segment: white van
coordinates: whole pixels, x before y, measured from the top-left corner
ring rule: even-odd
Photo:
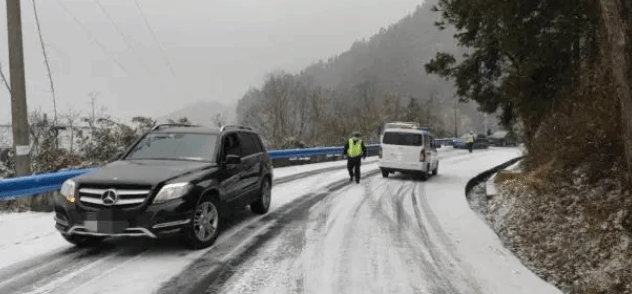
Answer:
[[[396,172],[419,174],[422,180],[426,180],[431,175],[437,175],[439,162],[434,137],[428,128],[420,127],[417,123],[397,122],[385,124],[384,131],[381,137],[381,146],[378,164],[385,179],[390,174]]]

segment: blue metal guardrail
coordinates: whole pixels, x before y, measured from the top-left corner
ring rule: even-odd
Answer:
[[[38,194],[59,190],[64,181],[70,178],[91,172],[98,168],[88,168],[86,169],[79,169],[27,176],[0,180],[0,199],[18,196]]]
[[[453,138],[442,138],[438,139],[435,139],[435,143],[436,143],[443,146],[448,145],[452,145],[454,140],[456,140]]]
[[[41,174],[0,180],[0,199],[28,195],[40,194],[59,190],[65,180],[97,170],[99,168],[87,168],[83,169],[65,170],[57,172]],[[269,151],[268,153],[273,160],[295,158],[307,157],[324,156],[340,154],[341,155],[344,149],[343,147],[324,147],[322,148],[316,148],[294,149]],[[379,149],[379,145],[367,145],[367,152],[373,152]]]

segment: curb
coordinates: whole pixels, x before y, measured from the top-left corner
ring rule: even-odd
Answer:
[[[475,186],[488,179],[497,172],[501,169],[504,169],[520,160],[524,158],[524,156],[520,156],[510,160],[504,163],[483,172],[479,174],[473,178],[468,181],[465,188],[465,194],[467,199],[469,199],[469,195],[471,191]]]

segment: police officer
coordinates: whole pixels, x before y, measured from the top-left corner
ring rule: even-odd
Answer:
[[[344,147],[344,151],[343,155],[346,155],[348,160],[347,167],[349,172],[350,178],[350,182],[352,182],[355,175],[356,183],[359,183],[361,174],[360,172],[361,158],[366,159],[367,154],[367,150],[365,145],[361,137],[359,132],[353,132],[351,137],[346,143]]]
[[[467,148],[468,148],[470,153],[472,152],[474,141],[475,139],[473,131],[470,131],[469,136],[467,138]]]

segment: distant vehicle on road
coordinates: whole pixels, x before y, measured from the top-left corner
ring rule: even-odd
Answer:
[[[395,172],[410,173],[418,174],[422,180],[426,180],[430,175],[437,175],[439,163],[434,137],[429,128],[420,127],[417,123],[395,122],[386,124],[381,140],[381,147],[378,164],[385,179],[390,174]]]
[[[473,149],[486,149],[489,147],[490,143],[486,135],[482,134],[477,134],[476,133],[474,142]],[[467,149],[467,140],[468,134],[465,134],[460,137],[455,139],[453,142],[453,148],[458,149]]]
[[[497,131],[495,132],[489,136],[490,144],[490,145],[495,146],[516,146],[518,145],[515,136],[506,131]]]
[[[106,237],[121,236],[143,236],[156,238],[167,235],[179,234],[192,248],[204,248],[212,245],[217,238],[222,225],[222,218],[230,210],[244,208],[247,204],[255,214],[266,214],[270,207],[273,170],[272,162],[258,134],[243,126],[224,126],[218,129],[178,124],[158,125],[143,136],[128,150],[119,155],[116,160],[93,173],[76,177],[65,182],[55,205],[55,226],[66,240],[79,246],[96,246]]]

